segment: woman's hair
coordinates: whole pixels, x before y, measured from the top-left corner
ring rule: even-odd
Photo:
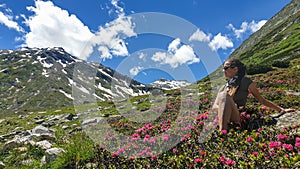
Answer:
[[[238,78],[236,84],[239,85],[243,77],[245,76],[246,72],[246,68],[244,64],[239,60],[234,58],[231,58],[226,61],[230,63],[230,67],[236,67],[238,68],[238,72],[237,74]]]

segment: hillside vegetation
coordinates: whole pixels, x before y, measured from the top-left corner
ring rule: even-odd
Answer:
[[[99,100],[95,103],[84,102],[73,106],[71,98],[67,99],[71,92],[69,87],[72,69],[71,64],[77,60],[69,56],[70,62],[69,66],[63,67],[68,62],[52,62],[53,56],[47,55],[37,64],[30,58],[25,66],[15,65],[9,65],[14,59],[18,59],[17,63],[24,62],[23,55],[18,55],[11,57],[7,54],[1,61],[0,68],[1,90],[0,109],[15,114],[10,117],[3,113],[0,119],[0,168],[152,168],[300,168],[300,52],[299,0],[294,0],[270,20],[259,30],[243,43],[230,57],[240,58],[246,64],[248,71],[248,75],[254,82],[263,96],[273,102],[285,108],[293,107],[296,111],[277,117],[278,113],[260,104],[250,95],[246,106],[241,111],[241,126],[231,125],[228,131],[218,131],[216,113],[209,110],[213,101],[215,88],[211,82],[223,72],[219,69],[209,76],[192,85],[176,90],[161,91],[152,91],[152,95],[142,95],[114,101]],[[100,64],[102,74],[97,74],[99,83],[112,80],[112,70],[103,68]],[[108,82],[99,87],[99,97],[109,97],[107,90]],[[44,75],[52,75],[50,70],[57,71],[61,69],[65,69],[59,73],[52,74],[64,76],[59,84],[53,82],[59,81],[57,76],[48,77]],[[141,84],[134,82],[136,91],[141,90]],[[23,71],[22,78],[17,79],[18,70]],[[34,77],[40,78],[41,84],[34,83]],[[40,108],[29,107],[39,102]],[[61,53],[59,48],[57,56],[64,57]],[[49,63],[53,63],[52,69],[48,68]],[[159,92],[165,98],[159,98]],[[51,86],[40,86],[44,83]],[[11,68],[4,68],[8,64]],[[40,76],[33,76],[36,72]],[[119,81],[125,84],[126,81]]]

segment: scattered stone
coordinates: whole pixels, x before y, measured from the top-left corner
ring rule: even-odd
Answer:
[[[5,168],[5,164],[1,161],[0,162],[0,169],[4,169]]]
[[[34,122],[37,124],[41,124],[46,120],[42,119],[39,119]]]
[[[86,125],[90,124],[97,123],[97,118],[92,118],[94,119],[88,119],[83,121],[82,124],[82,125]]]
[[[74,120],[74,116],[75,117],[77,116],[73,114],[69,114],[64,118],[71,121],[72,120]]]
[[[65,125],[61,127],[63,128],[61,129],[65,130],[69,128],[69,126]]]
[[[47,149],[45,153],[46,153],[45,158],[45,162],[48,163],[52,162],[53,161],[60,155],[65,152],[62,148],[50,148],[52,149]]]
[[[40,126],[36,126],[33,130],[32,128],[32,133],[35,134],[49,133],[49,129],[43,126],[39,125]]]
[[[33,161],[32,159],[26,159],[28,160],[23,160],[22,163],[24,165],[31,165]]]
[[[75,128],[79,125],[76,124],[73,124],[72,123],[71,128]]]
[[[42,140],[44,141],[40,141],[36,143],[36,147],[37,146],[45,150],[49,149],[53,146],[52,145],[48,140]]]
[[[279,128],[288,127],[286,126],[291,126],[295,125],[300,124],[300,111],[294,111],[296,112],[291,112],[283,114],[282,115],[278,117],[276,126]],[[274,116],[278,115],[280,114],[276,114]]]
[[[21,153],[21,152],[25,152],[29,149],[26,147],[18,147],[14,149]]]

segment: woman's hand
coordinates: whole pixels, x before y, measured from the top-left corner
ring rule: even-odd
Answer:
[[[294,112],[296,110],[292,108],[287,108],[289,109],[282,109],[279,113],[278,115],[274,116],[271,117],[276,118],[277,118],[281,116],[286,113],[290,112]]]
[[[283,113],[294,112],[296,110],[292,108],[287,108],[289,109],[283,109],[282,111]]]

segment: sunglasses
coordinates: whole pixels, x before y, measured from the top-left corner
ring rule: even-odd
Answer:
[[[227,70],[228,68],[232,68],[232,66],[225,66],[224,65],[223,70]]]

